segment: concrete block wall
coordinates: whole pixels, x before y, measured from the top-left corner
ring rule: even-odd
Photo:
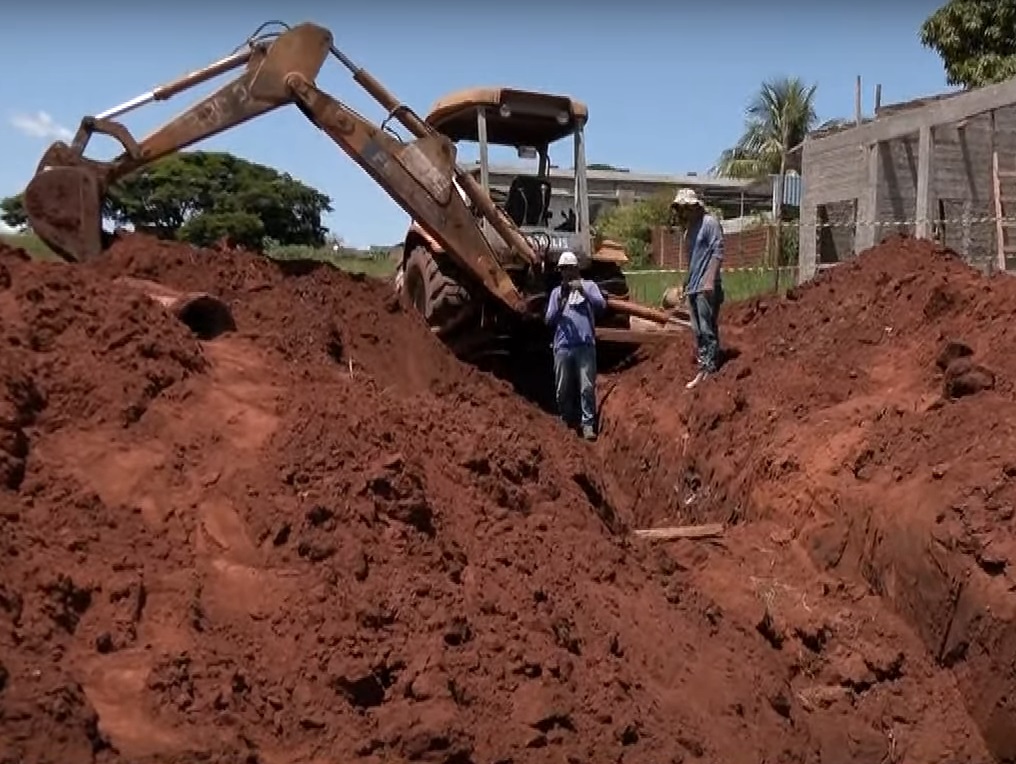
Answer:
[[[802,206],[801,252],[802,272],[808,262],[826,263],[837,262],[857,254],[858,242],[877,241],[894,233],[915,234],[919,135],[915,133],[880,143],[873,177],[877,178],[874,196],[869,187],[868,151],[861,144],[824,150],[820,139],[804,148],[805,185]],[[1001,170],[1016,171],[1016,105],[995,110],[994,118],[988,113],[933,128],[929,212],[934,237],[966,258],[972,265],[983,267],[996,258],[995,205],[992,172],[993,151],[998,150]],[[866,204],[872,204],[872,239],[850,230],[852,215],[865,224]],[[1004,180],[1002,196],[1016,197],[1016,181],[1010,181],[1007,194]],[[1015,203],[1007,215],[1016,215]]]

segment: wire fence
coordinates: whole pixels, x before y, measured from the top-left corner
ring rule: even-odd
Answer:
[[[921,235],[958,253],[970,265],[988,272],[1016,270],[1016,216],[972,214],[983,211],[966,202],[940,202],[936,217],[923,221],[905,213],[876,220],[859,220],[857,205],[852,199],[823,205],[802,220],[782,222],[780,235],[776,235],[778,226],[766,220],[743,218],[737,224],[726,221],[725,246],[723,281],[726,299],[734,301],[781,293],[822,270],[848,260],[892,234]],[[687,259],[680,233],[666,227],[653,229],[651,247],[641,267],[630,267],[624,271],[632,299],[647,305],[659,305],[668,288],[681,286],[687,276]],[[268,253],[273,258],[321,259],[343,269],[387,279],[394,270],[396,261],[387,250],[356,257],[330,248],[284,247]],[[28,250],[35,256],[47,260],[56,257],[31,233],[4,237],[5,241]]]
[[[724,290],[730,300],[739,300],[782,292],[821,271],[847,261],[891,235],[919,236],[954,251],[971,266],[987,272],[1016,272],[1016,216],[972,214],[983,211],[967,203],[939,203],[936,217],[920,220],[911,215],[899,214],[872,220],[859,220],[857,203],[849,200],[821,206],[803,220],[788,221],[778,225],[768,221],[745,219],[732,230],[725,231]],[[649,267],[629,269],[626,273],[633,299],[649,304],[659,304],[668,287],[681,285],[687,274],[687,256],[680,232],[663,226],[653,231],[651,250],[645,260]]]

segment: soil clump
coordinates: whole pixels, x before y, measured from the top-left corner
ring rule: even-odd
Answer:
[[[673,484],[650,510],[646,497],[670,474],[667,420],[700,438],[708,420],[681,422],[680,407],[637,368],[621,378],[607,406],[613,433],[591,448],[502,383],[458,363],[384,284],[305,263],[273,264],[250,254],[194,249],[136,235],[121,237],[100,261],[77,265],[35,263],[7,248],[0,255],[0,762],[428,762],[451,764],[527,762],[986,761],[989,730],[966,714],[953,673],[875,593],[835,571],[803,580],[810,549],[786,532],[786,515],[758,511],[757,522],[732,529],[721,544],[631,542],[626,530],[675,508]],[[143,282],[183,295],[204,292],[227,307],[234,327],[205,340]],[[1004,367],[971,338],[970,351],[952,349],[957,392],[982,384],[990,367],[994,386],[934,411],[1008,391]],[[709,455],[699,453],[699,485],[711,487],[684,514],[707,515],[741,490],[747,519],[750,481],[736,479],[743,450],[728,456],[729,474],[705,471]],[[623,438],[617,401],[644,395],[629,425],[660,437],[654,453]],[[704,395],[718,407],[727,375]],[[717,452],[751,445],[709,438]],[[642,420],[653,397],[663,404],[652,421]],[[663,380],[673,359],[660,357],[656,379]],[[722,503],[716,486],[731,479]],[[947,374],[929,370],[941,389]]]
[[[1010,668],[1016,651],[1016,461],[1016,356],[1011,352],[1016,334],[1016,281],[1006,274],[986,277],[930,243],[896,236],[778,299],[764,299],[728,308],[723,323],[724,343],[732,353],[720,373],[699,389],[686,393],[682,383],[694,373],[690,339],[652,353],[635,369],[618,378],[606,402],[605,460],[628,468],[616,481],[627,486],[632,518],[641,525],[718,521],[772,528],[778,543],[765,545],[779,559],[791,554],[800,564],[781,583],[795,590],[820,582],[824,590],[855,589],[859,596],[881,598],[920,637],[932,665],[955,676],[966,705],[996,761],[1016,761],[1016,680]]]

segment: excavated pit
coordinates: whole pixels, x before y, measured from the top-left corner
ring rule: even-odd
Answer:
[[[1004,371],[980,341],[951,349],[946,371],[919,380],[954,392],[994,387],[928,408],[936,417],[953,410],[953,438],[934,454],[942,476],[925,476],[911,442],[909,472],[895,484],[881,476],[892,450],[863,447],[823,410],[852,404],[861,420],[885,387],[915,394],[918,377],[897,386],[884,350],[930,329],[897,321],[898,334],[857,330],[839,344],[807,345],[805,327],[816,320],[809,299],[824,305],[824,325],[851,326],[850,315],[874,280],[879,307],[852,319],[870,329],[893,291],[872,274],[872,256],[803,292],[797,304],[734,311],[740,352],[712,387],[687,396],[679,382],[687,372],[687,346],[661,350],[602,385],[605,435],[590,446],[506,385],[457,362],[385,285],[306,264],[278,266],[241,253],[204,252],[131,235],[117,241],[105,259],[81,265],[31,263],[14,251],[0,251],[0,762],[343,762],[1004,761],[1005,713],[984,710],[993,694],[1011,680],[1000,669],[1006,635],[991,621],[935,644],[915,614],[927,550],[899,513],[899,542],[889,543],[874,508],[891,486],[930,481],[931,500],[964,468],[951,466],[944,453],[975,433],[972,410],[982,397],[1009,394]],[[722,518],[740,520],[720,541],[633,541],[631,526]],[[870,489],[857,499],[856,486],[815,467],[817,450],[860,448],[854,462]],[[214,332],[174,310],[180,296],[204,294],[231,317],[231,330]],[[982,289],[966,302],[948,279],[929,325],[987,302]],[[858,381],[857,389],[818,392],[821,359]],[[910,430],[892,409],[864,432],[883,444]],[[1000,551],[982,554],[997,584],[1007,570]],[[870,352],[872,370],[839,367]],[[841,310],[824,292],[856,296]],[[992,638],[1001,658],[973,651]]]
[[[674,389],[694,371],[686,349],[661,350],[619,381],[605,406],[607,459],[627,470],[617,480],[630,482],[631,515],[642,525],[719,521],[773,528],[777,544],[766,544],[778,559],[792,552],[806,562],[798,572],[787,568],[781,583],[797,590],[852,586],[877,595],[915,631],[936,668],[954,675],[966,706],[996,761],[1016,761],[1016,623],[1016,471],[1012,455],[1016,449],[1016,363],[1013,352],[1016,281],[1004,274],[989,279],[926,242],[895,237],[779,300],[763,300],[732,308],[725,320],[726,341],[740,352],[712,383],[688,395]]]

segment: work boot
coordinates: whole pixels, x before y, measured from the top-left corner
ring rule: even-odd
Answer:
[[[591,441],[595,441],[597,436],[593,427],[588,425],[582,427],[582,436],[584,440]]]
[[[686,384],[686,389],[690,390],[694,388],[700,384],[704,381],[710,376],[709,372],[703,370],[698,372],[695,377]]]

